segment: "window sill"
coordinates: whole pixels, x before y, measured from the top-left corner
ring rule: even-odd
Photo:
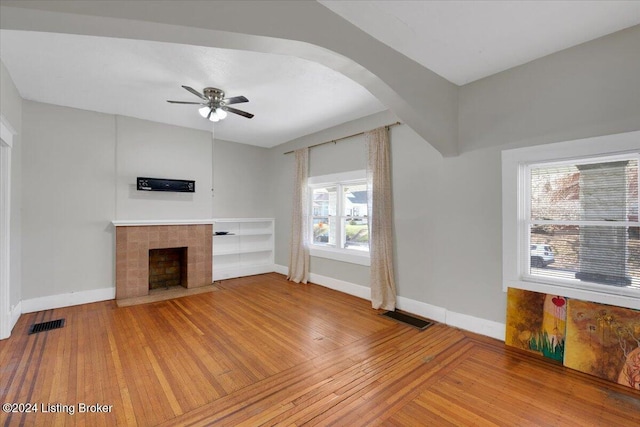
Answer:
[[[367,266],[370,266],[370,259],[369,252],[365,252],[359,253],[352,251],[340,250],[329,248],[310,246],[310,256],[325,258],[339,261],[349,263]]]

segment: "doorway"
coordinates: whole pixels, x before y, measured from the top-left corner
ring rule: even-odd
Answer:
[[[10,336],[12,326],[10,300],[10,218],[11,208],[10,204],[11,194],[11,150],[15,133],[9,125],[3,116],[0,116],[0,339],[4,339]]]

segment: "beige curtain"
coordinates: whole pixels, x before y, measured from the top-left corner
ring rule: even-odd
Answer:
[[[293,196],[292,221],[288,278],[291,281],[298,283],[307,283],[309,274],[309,245],[308,241],[309,207],[307,182],[308,172],[308,158],[309,148],[304,148],[295,151],[295,172]]]
[[[365,133],[368,149],[368,167],[367,171],[368,189],[369,239],[371,266],[370,270],[371,278],[371,299],[373,308],[394,311],[396,304],[396,287],[394,279],[393,256],[392,208],[390,156],[388,130],[385,126]]]

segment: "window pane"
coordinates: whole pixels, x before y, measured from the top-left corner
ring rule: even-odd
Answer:
[[[334,239],[335,231],[335,226],[332,226],[335,220],[334,218],[326,217],[313,217],[313,244],[328,245],[335,245],[335,237]]]
[[[367,218],[360,217],[360,218],[349,217],[344,220],[345,244],[345,248],[354,250],[369,251],[369,236],[368,231]]]
[[[638,215],[638,163],[636,159],[625,161],[614,161],[591,164],[541,167],[531,168],[531,219],[536,220],[568,220],[603,221],[637,221]]]
[[[312,216],[335,216],[337,208],[337,188],[335,187],[330,187],[314,188],[312,195],[313,199],[312,208]]]
[[[343,187],[343,215],[347,217],[364,217],[368,216],[367,207],[367,192],[366,183],[361,184],[345,185]]]
[[[530,230],[530,275],[578,280],[615,286],[635,287],[640,289],[640,227],[611,227],[589,226],[546,225],[542,226],[532,226]]]

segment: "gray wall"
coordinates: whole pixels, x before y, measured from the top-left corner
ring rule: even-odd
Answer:
[[[212,218],[212,202],[211,191],[212,173],[211,169],[212,149],[211,133],[116,115],[117,134],[115,141],[117,154],[116,158],[117,178],[116,220],[165,219],[193,219]],[[137,191],[136,180],[138,176],[161,178],[196,180],[196,193],[153,192]]]
[[[9,73],[4,64],[0,60],[0,111],[5,118],[9,121],[11,125],[18,133],[17,137],[21,136],[19,132],[22,124],[22,99]]]
[[[23,194],[22,299],[111,287],[114,281],[113,228],[109,225],[115,214],[115,118],[111,115],[24,101],[23,144]]]
[[[21,166],[22,150],[22,100],[4,64],[0,61],[0,111],[5,118],[17,133],[14,137],[11,152],[11,197],[10,204],[11,208],[10,217],[10,307],[13,308],[21,299],[21,230],[22,174]]]
[[[445,158],[440,162],[439,191],[438,199],[440,206],[434,231],[435,240],[431,244],[436,252],[433,268],[434,289],[430,290],[428,302],[455,312],[504,323],[506,311],[506,294],[502,292],[501,160],[500,148],[488,148],[462,154],[454,158]]]
[[[449,290],[450,280],[443,283],[439,277],[438,263],[442,262],[443,253],[456,252],[459,241],[451,241],[451,236],[441,232],[443,219],[450,215],[442,201],[453,204],[447,193],[458,189],[443,187],[443,181],[449,179],[445,170],[447,159],[427,143],[407,125],[390,127],[395,242],[394,249],[398,294],[411,299],[441,306],[455,311],[458,305],[452,302],[454,293]],[[388,111],[359,120],[273,148],[273,157],[276,187],[284,190],[276,192],[276,263],[287,266],[288,260],[288,244],[290,233],[291,195],[293,175],[293,156],[281,154],[287,151],[363,131],[394,122],[398,119]],[[366,149],[364,137],[359,136],[334,144],[328,144],[312,149],[310,156],[310,176],[319,175],[366,168]],[[311,257],[310,272],[369,287],[369,267],[346,263],[322,258]],[[486,284],[485,288],[494,288],[499,295],[501,291],[501,284],[499,278]],[[500,245],[500,233],[495,238],[496,244]],[[499,202],[494,209],[500,212]],[[491,316],[481,316],[495,321]],[[500,188],[500,181],[494,187]],[[488,205],[495,200],[488,200]]]
[[[394,208],[396,276],[399,295],[445,308],[451,311],[498,322],[505,322],[506,296],[502,291],[501,238],[501,149],[636,130],[640,128],[640,27],[639,26],[560,52],[459,88],[459,124],[462,154],[455,157],[444,157],[405,124],[390,130]],[[275,188],[283,189],[274,193],[276,205],[276,263],[287,266],[290,220],[290,197],[294,158],[281,154],[289,150],[337,138],[396,121],[391,113],[381,113],[272,148]],[[331,173],[350,167],[343,160],[349,158],[354,170],[360,168],[360,139],[356,139],[311,149],[310,174]],[[368,287],[368,267],[312,257],[311,272]]]
[[[272,187],[271,182],[272,167],[269,157],[269,150],[264,148],[220,140],[215,140],[213,159],[214,190],[213,195],[213,218],[273,217]]]
[[[24,101],[22,172],[23,176],[22,245],[22,299],[114,287],[114,229],[111,220],[152,219],[199,219],[212,217],[212,142],[210,133],[131,118],[92,112],[28,101]],[[215,168],[220,168],[215,201],[218,216],[245,217],[265,216],[271,212],[265,206],[271,206],[269,170],[265,165],[268,150],[216,140]],[[196,179],[196,194],[165,193],[139,193],[132,189],[138,175]]]
[[[275,248],[275,263],[286,267],[288,263],[291,223],[291,195],[293,191],[294,155],[285,153],[295,149],[328,141],[397,121],[396,117],[388,112],[382,112],[289,142],[273,148],[270,151],[273,173],[272,177],[274,210],[276,221]],[[360,136],[335,144],[326,144],[311,150],[309,158],[309,176],[315,176],[361,169],[366,169],[367,157],[364,138]],[[322,258],[311,257],[311,272],[365,286],[369,286],[369,267]]]
[[[506,147],[529,145],[640,129],[640,65],[638,45],[640,27],[635,27],[458,88],[458,126],[462,155],[446,159],[407,125],[391,128],[396,268],[399,295],[476,317],[504,322],[506,296],[501,290],[501,203],[500,150]],[[112,281],[113,248],[111,232],[103,228],[115,215],[117,168],[116,120],[111,116],[25,102],[22,145],[23,201],[23,298],[109,286]],[[382,113],[314,134],[266,151],[270,163],[267,168],[262,161],[264,150],[222,142],[214,146],[214,211],[216,216],[276,216],[276,264],[287,265],[290,222],[293,157],[282,153],[396,121],[393,113]],[[361,140],[356,139],[311,150],[311,174],[321,174],[361,168],[365,161]],[[312,272],[368,287],[368,268],[325,259],[313,258]],[[88,253],[79,255],[89,265],[79,273],[71,271],[74,239],[93,244]],[[95,192],[75,188],[71,176],[83,178],[96,185]],[[81,227],[85,236],[67,240],[64,230],[72,225]],[[73,187],[47,192],[53,177]],[[47,178],[47,189],[40,187],[36,175]],[[236,170],[250,170],[243,180]],[[271,175],[257,186],[255,180]]]
[[[565,50],[463,86],[459,90],[459,121],[460,153],[480,148],[507,144],[530,145],[577,139],[636,130],[640,119],[640,25],[627,29]]]

